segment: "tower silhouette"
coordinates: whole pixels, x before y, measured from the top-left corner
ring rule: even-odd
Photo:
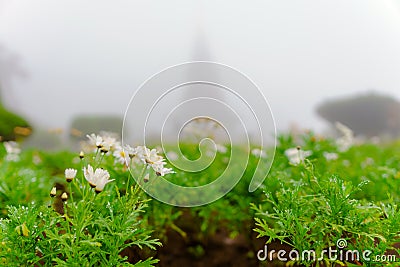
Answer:
[[[223,128],[215,121],[224,112],[223,107],[223,103],[225,99],[223,90],[217,86],[209,83],[218,83],[218,74],[214,68],[210,68],[203,62],[214,62],[213,57],[211,52],[204,32],[199,30],[195,39],[193,49],[191,54],[190,61],[197,65],[193,68],[189,67],[186,73],[185,79],[190,83],[182,88],[182,102],[188,101],[179,112],[183,116],[178,116],[179,120],[178,122],[180,128],[185,123],[189,123],[193,131],[188,131],[195,136],[197,134],[203,138],[208,137],[215,139],[221,137],[220,130]]]

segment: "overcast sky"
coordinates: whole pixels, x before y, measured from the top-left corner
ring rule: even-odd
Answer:
[[[380,92],[400,98],[400,2],[393,0],[275,1],[136,1],[24,0],[14,1],[2,0],[0,4],[0,74],[3,90],[2,94],[7,106],[26,116],[37,124],[51,128],[67,126],[74,114],[102,113],[123,114],[130,98],[140,84],[152,75],[169,66],[192,60],[199,38],[203,40],[211,60],[232,66],[249,76],[260,88],[270,103],[279,130],[287,129],[292,121],[301,126],[321,130],[327,125],[315,115],[315,105],[329,98],[349,95],[374,89]]]

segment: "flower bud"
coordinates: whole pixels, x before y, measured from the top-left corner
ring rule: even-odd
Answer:
[[[76,176],[77,172],[77,170],[70,168],[69,168],[65,170],[65,174],[66,180],[67,182],[71,182]]]
[[[65,192],[61,195],[61,199],[63,202],[67,201],[68,197],[67,193]]]
[[[50,195],[51,197],[55,197],[56,195],[56,187],[54,186],[51,190]]]

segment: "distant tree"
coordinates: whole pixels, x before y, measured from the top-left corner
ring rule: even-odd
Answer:
[[[9,97],[10,96],[11,88],[11,82],[14,77],[24,78],[28,76],[21,66],[20,61],[21,63],[20,57],[16,54],[11,52],[4,47],[0,43],[0,141],[6,141],[15,140],[22,136],[22,137],[27,136],[31,134],[31,128],[29,124],[26,120],[10,111],[3,105],[2,98],[2,90],[5,89]]]
[[[85,136],[86,134],[97,133],[101,131],[106,131],[115,133],[120,134],[122,133],[123,118],[119,116],[105,115],[107,116],[97,115],[90,115],[86,116],[78,116],[74,118],[71,124],[71,130],[72,136],[79,137],[73,134],[75,132],[79,132],[81,136]]]
[[[331,123],[340,122],[346,125],[352,129],[356,135],[363,135],[367,137],[386,135],[397,137],[400,133],[400,102],[390,96],[380,95],[376,93],[370,93],[362,95],[358,95],[350,97],[331,100],[324,102],[317,107],[317,114]]]
[[[27,136],[31,134],[31,129],[29,124],[26,120],[19,116],[9,111],[4,107],[0,95],[0,141],[6,141],[15,140],[21,137]]]

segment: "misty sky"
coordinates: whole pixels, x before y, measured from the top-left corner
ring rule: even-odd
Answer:
[[[3,98],[8,106],[36,123],[49,128],[66,127],[74,114],[102,113],[123,114],[130,98],[140,84],[152,75],[169,66],[192,60],[200,38],[209,51],[209,60],[229,65],[248,75],[262,90],[270,104],[279,130],[287,129],[292,121],[300,126],[321,130],[327,125],[314,114],[315,106],[322,101],[333,97],[349,95],[370,90],[377,91],[400,98],[400,1],[391,0],[277,1],[125,1],[31,0],[9,1],[3,0],[0,4],[0,66]]]

